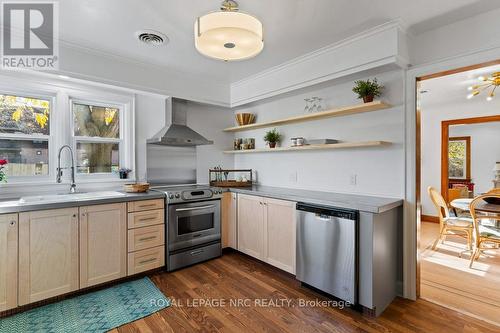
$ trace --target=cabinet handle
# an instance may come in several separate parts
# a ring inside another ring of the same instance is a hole
[[[146,241],[151,240],[157,238],[157,236],[150,236],[148,237],[141,238],[137,241],[143,242],[141,241]]]
[[[145,205],[140,205],[138,206],[139,208],[150,207],[156,206],[156,204],[143,204]]]
[[[147,218],[141,218],[137,221],[141,222],[144,222],[154,220],[157,218],[155,217],[151,217]]]
[[[75,214],[74,213],[72,217],[75,218],[78,216]],[[85,214],[82,214],[82,216],[85,216]]]
[[[10,221],[10,226],[15,226],[16,225],[16,221],[15,220],[11,220],[13,221]]]
[[[156,261],[157,260],[156,256],[155,258],[153,258],[145,260],[140,261],[139,264],[144,264]]]

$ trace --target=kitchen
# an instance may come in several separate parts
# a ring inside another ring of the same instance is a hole
[[[404,14],[394,8],[392,21],[360,30],[355,37],[333,39],[320,45],[280,55],[272,64],[269,54],[279,43],[272,28],[262,54],[241,62],[225,62],[204,57],[198,40],[193,43],[193,21],[217,7],[197,3],[195,13],[177,30],[154,15],[154,23],[127,29],[138,30],[158,25],[157,35],[166,45],[155,47],[134,39],[126,50],[115,41],[99,54],[60,39],[58,71],[3,71],[2,95],[18,97],[13,108],[6,99],[2,111],[10,112],[8,122],[2,123],[0,157],[7,160],[7,182],[0,185],[0,213],[2,250],[0,276],[0,331],[24,315],[46,316],[72,302],[87,302],[94,293],[133,288],[157,305],[133,310],[142,313],[111,324],[104,330],[134,328],[140,331],[196,330],[262,331],[266,330],[299,331],[308,325],[335,332],[336,327],[368,329],[370,324],[381,329],[398,308],[417,313],[441,307],[416,298],[409,234],[411,199],[409,195],[407,154],[412,152],[408,139],[408,64],[428,64],[429,58],[406,46],[407,31],[396,18]],[[72,1],[59,5],[61,35],[85,44],[94,31],[78,40],[76,25],[71,27],[68,12],[81,8],[88,19],[100,17],[90,7]],[[365,103],[352,88],[360,82],[371,84],[377,79],[380,96]],[[263,18],[266,30],[274,26],[260,8],[241,1],[242,9]],[[151,186],[146,193],[125,193],[125,184],[147,183]],[[26,101],[19,119],[28,123],[24,128],[15,120],[22,96],[43,102]],[[430,31],[420,30],[412,45],[427,45]],[[34,160],[34,175],[13,175],[14,170],[27,170],[30,159]],[[125,18],[140,10],[136,4],[122,5]],[[253,114],[252,123],[238,124],[238,114]],[[465,322],[485,329],[490,327],[476,319],[461,319]],[[158,66],[166,54],[177,67]],[[175,12],[175,5],[155,3],[158,9]],[[106,158],[90,159],[94,151],[106,151]],[[150,30],[135,35],[140,39],[155,37]],[[30,156],[18,161],[19,151],[30,151]],[[434,62],[447,56],[438,48]],[[116,312],[128,301],[116,299]],[[330,8],[327,3],[319,0],[316,8]],[[101,131],[115,123],[114,133]],[[307,316],[316,315],[321,318],[317,324]],[[127,174],[127,179],[118,178],[118,170]],[[225,314],[241,319],[224,321]],[[424,19],[407,16],[416,24]],[[487,15],[486,8],[473,19]],[[97,136],[89,124],[101,130]],[[446,309],[455,319],[461,315]],[[455,47],[451,55],[464,52]],[[27,146],[12,144],[24,140]],[[480,49],[476,44],[464,49]],[[498,59],[485,53],[485,59]],[[478,63],[479,56],[468,62]],[[442,12],[453,12],[444,6]]]

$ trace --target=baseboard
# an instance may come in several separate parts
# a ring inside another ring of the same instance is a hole
[[[439,223],[439,217],[435,216],[425,215],[422,214],[421,217],[421,221],[436,223]]]

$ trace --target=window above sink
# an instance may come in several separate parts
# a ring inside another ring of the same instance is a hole
[[[134,113],[134,94],[120,90],[104,89],[85,83],[67,82],[59,79],[34,77],[33,82],[10,77],[0,84],[0,158],[8,161],[5,170],[7,177],[7,183],[0,183],[0,187],[6,187],[25,184],[34,185],[55,184],[58,149],[64,145],[70,145],[75,153],[76,183],[110,182],[119,180],[118,170],[122,167],[135,170]],[[66,167],[71,165],[69,154],[63,153],[61,167]],[[63,183],[69,182],[70,170],[63,170]],[[133,181],[136,175],[132,172],[129,179]]]

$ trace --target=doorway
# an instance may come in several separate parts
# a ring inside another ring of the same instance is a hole
[[[421,77],[417,79],[416,153],[417,231],[418,256],[417,263],[417,289],[420,297],[439,304],[499,325],[500,297],[500,250],[492,249],[471,270],[468,264],[471,254],[468,250],[469,240],[465,233],[455,232],[442,238],[439,209],[435,206],[428,192],[430,186],[443,198],[451,215],[468,219],[467,212],[453,207],[449,204],[456,199],[467,199],[493,188],[495,161],[500,159],[500,99],[495,99],[494,92],[482,87],[478,93],[476,87],[500,70],[499,60]]]

